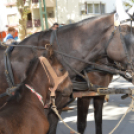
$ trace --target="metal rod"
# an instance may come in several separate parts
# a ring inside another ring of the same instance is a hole
[[[44,25],[42,12],[42,4],[41,0],[39,0],[39,5],[40,15],[40,19],[42,30],[44,30]]]
[[[50,28],[48,26],[48,25],[47,12],[45,0],[43,0],[44,7],[45,17],[45,21],[46,29]]]
[[[129,88],[125,89],[115,88],[108,88],[107,90],[99,89],[97,89],[97,93],[101,95],[114,94],[127,94],[132,95],[132,90]]]
[[[118,88],[120,89],[116,88],[110,88],[106,89],[97,89],[97,93],[96,91],[87,91],[89,90],[85,91],[73,91],[73,97],[75,98],[79,97],[80,98],[88,96],[94,96],[105,95],[109,95],[112,94],[110,95],[115,94],[123,94],[132,95],[134,91],[134,89],[129,89],[131,88],[126,89],[122,89]]]

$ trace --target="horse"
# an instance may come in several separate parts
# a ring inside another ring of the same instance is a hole
[[[26,78],[15,92],[13,96],[11,96],[8,100],[0,109],[0,133],[9,134],[9,133],[18,134],[18,133],[23,134],[46,134],[49,129],[49,123],[44,112],[44,106],[46,105],[47,101],[50,101],[50,87],[55,79],[48,72],[49,69],[51,65],[51,67],[57,76],[57,79],[61,79],[62,80],[58,86],[57,90],[62,93],[63,93],[66,88],[70,88],[71,82],[67,72],[54,55],[54,54],[49,55],[51,56],[44,55],[41,57],[35,57],[29,65],[26,71]],[[46,70],[43,67],[41,63],[42,59],[44,61],[44,59],[48,62],[44,62]],[[66,76],[64,75],[67,74]],[[68,99],[69,101],[69,96]]]
[[[77,129],[79,133],[84,134],[84,131],[87,125],[87,118],[88,110],[91,98],[92,100],[93,98],[94,113],[96,132],[96,134],[102,134],[102,112],[103,104],[105,97],[106,96],[103,95],[99,96],[93,96],[87,97],[77,98]],[[104,87],[108,87],[108,86],[112,79],[113,75],[106,72],[90,72],[87,74],[89,79],[92,84],[98,85]],[[105,63],[107,63],[107,59],[103,59],[103,62],[106,61]],[[83,81],[82,78],[81,81]]]
[[[88,112],[89,104],[90,104],[90,100],[93,99],[94,110],[95,126],[96,134],[102,134],[102,111],[104,99],[105,96],[96,96],[92,97],[86,97],[78,98],[77,101],[77,128],[79,133],[84,134],[84,131],[87,125],[87,120],[86,122]],[[98,85],[104,87],[108,87],[108,86],[112,79],[113,75],[106,72],[96,72],[92,71],[94,72],[90,72],[87,74],[89,79],[92,84]],[[113,64],[111,63],[109,58],[104,57],[103,59],[98,59],[96,62],[104,63],[110,65],[108,64]],[[120,28],[122,28],[122,32],[129,34],[130,34],[131,28],[128,26],[125,25]],[[130,46],[127,46],[128,45],[130,45],[128,42],[126,45],[128,51],[130,51]],[[131,42],[131,47],[132,51],[134,50],[132,42]],[[134,34],[134,27],[132,30]],[[110,47],[111,44],[109,44],[109,47]],[[112,41],[110,42],[112,43]],[[109,49],[111,48],[107,48]]]
[[[110,15],[105,15],[84,20],[75,24],[70,25],[58,30],[57,33],[58,38],[58,42],[60,46],[65,53],[69,53],[69,55],[73,55],[73,56],[85,59],[86,59],[86,61],[100,62],[102,64],[107,64],[109,65],[114,64],[114,61],[119,62],[124,70],[132,69],[128,63],[128,59],[126,58],[126,54],[122,43],[120,39],[120,33],[118,32],[115,33],[113,38],[110,42],[106,49],[106,45],[114,29],[113,14],[108,14]],[[84,133],[84,130],[86,126],[86,122],[87,110],[89,105],[90,97],[86,97],[82,98],[78,98],[78,105],[77,103],[78,111],[78,121],[77,125],[78,131],[82,134]],[[101,134],[102,132],[102,110],[104,98],[106,96],[95,96],[97,97],[93,97],[94,101],[95,112],[96,130],[96,134]],[[90,73],[90,75],[88,75],[90,81],[94,84],[99,85],[107,88],[112,79],[112,75],[106,72],[102,72],[98,73],[96,72],[94,73]],[[133,57],[133,49],[134,51],[133,44],[134,44],[133,37],[130,32],[131,30],[130,26],[125,26],[125,31],[123,26],[121,26],[121,30],[124,37],[128,53],[131,58]],[[67,62],[71,64],[72,65],[76,65],[75,69],[79,70],[80,72],[80,68],[83,64],[81,63],[80,65],[79,61],[66,58]],[[67,46],[62,45],[62,42],[64,38],[65,40],[65,35],[61,32],[63,31],[66,33],[70,33],[71,40],[69,37],[67,42]],[[56,133],[56,127],[55,130],[50,130],[49,134],[53,134]],[[54,115],[49,115],[50,121],[54,119]],[[70,74],[71,78],[72,78],[74,74]],[[82,36],[80,35],[80,31],[82,31]],[[84,53],[87,57],[86,58],[84,57]],[[87,50],[88,51],[88,52],[87,56],[86,54]],[[54,121],[53,124],[57,125]],[[84,30],[86,29],[92,29],[90,30]],[[77,36],[71,36],[71,34]],[[77,44],[77,49],[75,45],[75,44]],[[71,48],[70,50],[69,52],[69,48]],[[82,50],[85,48],[86,50]],[[82,106],[82,104],[86,104]],[[74,61],[74,63],[71,62]],[[56,42],[55,45],[56,47]],[[82,47],[83,49],[80,48]],[[77,50],[72,50],[75,49]],[[118,66],[117,67],[119,70]],[[69,70],[70,72],[70,67]]]
[[[44,47],[48,45],[46,44],[50,44],[53,45],[54,49],[55,50],[62,51],[62,53],[56,55],[58,59],[69,73],[70,78],[73,79],[76,75],[76,69],[78,73],[79,72],[80,72],[89,65],[87,63],[95,62],[100,58],[105,57],[110,59],[110,63],[116,62],[120,62],[124,69],[125,70],[130,70],[131,68],[131,64],[128,64],[128,59],[126,58],[126,54],[124,50],[124,48],[120,39],[120,33],[118,32],[114,33],[114,37],[107,46],[107,43],[113,31],[114,27],[114,13],[110,13],[112,14],[107,14],[83,20],[77,23],[58,28],[57,32],[56,30],[57,39],[55,35],[55,37],[52,44],[50,42],[52,30],[44,31],[34,34],[29,37],[25,39],[20,43],[18,44],[27,46],[27,45],[31,44],[38,47],[42,46]],[[22,48],[20,54],[24,56],[20,57],[15,57],[17,58],[12,61],[12,56],[11,59],[12,64],[13,68],[13,71],[16,77],[21,78],[21,80],[25,78],[25,75],[20,75],[20,71],[19,70],[23,69],[22,64],[26,69],[26,65],[23,65],[23,61],[19,59],[24,59],[25,62],[27,62],[27,56],[29,56],[24,54],[21,52],[25,52],[24,48]],[[127,44],[128,55],[129,57],[133,57],[133,51],[132,46],[133,42],[132,38],[134,37],[132,35],[125,32],[123,32],[123,36],[128,45]],[[49,121],[53,123],[52,127],[56,127],[57,122],[58,121],[57,116],[52,113],[53,112],[49,113],[47,109],[46,112],[50,114],[48,115]],[[49,134],[54,133],[52,134],[56,133],[56,128],[54,130],[50,129],[50,130]],[[60,110],[61,101],[60,100],[57,104]],[[16,60],[19,64],[20,62],[19,66],[16,65],[19,65],[15,62]],[[50,121],[55,118],[54,122]],[[76,59],[78,58],[82,60],[81,61]],[[64,57],[66,53],[68,56]],[[3,79],[0,79],[2,82],[3,84]],[[34,49],[33,48],[33,53],[35,53]],[[3,71],[5,69],[0,69],[1,70]],[[41,51],[37,53],[40,54]],[[82,61],[87,61],[85,62],[80,62]],[[0,74],[2,73],[4,72],[0,72]],[[14,50],[13,53],[15,53]],[[24,70],[21,71],[24,72]]]

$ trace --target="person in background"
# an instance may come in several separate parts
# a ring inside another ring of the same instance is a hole
[[[8,33],[4,40],[5,44],[17,45],[18,43],[14,37],[16,31],[15,28],[11,27],[8,28]],[[14,46],[11,46],[7,47],[7,52],[12,52],[14,48]]]
[[[58,23],[54,23],[51,29],[54,30],[58,30],[56,29],[60,26],[59,25]]]
[[[7,36],[5,37],[4,42],[5,42],[9,39],[14,39],[14,37],[13,37],[15,33],[15,28],[11,27],[9,27],[7,32],[8,32]]]

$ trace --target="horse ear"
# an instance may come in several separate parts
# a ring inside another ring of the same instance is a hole
[[[116,0],[116,12],[117,12],[119,16],[120,22],[125,20],[130,19],[130,16],[126,13],[124,9],[122,0]]]
[[[54,53],[53,54],[53,49],[52,45],[48,44],[46,44],[45,47],[47,51],[47,57],[50,58],[52,57]]]

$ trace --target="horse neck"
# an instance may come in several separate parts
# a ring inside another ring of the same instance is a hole
[[[16,92],[14,96],[9,99],[9,104],[13,105],[12,104],[12,101],[16,102],[17,100],[17,104],[19,100],[19,102],[20,106],[28,106],[32,107],[32,106],[36,107],[40,109],[43,109],[43,105],[38,98],[38,96],[34,93],[28,88],[27,88],[25,84],[26,84],[31,87],[30,88],[34,89],[35,92],[39,94],[43,97],[43,101],[45,104],[46,100],[46,97],[48,93],[48,82],[47,77],[45,73],[44,74],[42,68],[41,70],[41,65],[39,64],[36,69],[33,75],[31,75],[32,71],[29,73],[27,79],[22,83],[26,83],[22,85],[21,86]]]
[[[14,72],[15,83],[19,83],[25,79],[26,77],[26,72],[27,68],[30,63],[33,58],[34,60],[34,56],[35,58],[37,54],[32,48],[20,47],[15,47],[12,53],[10,59],[11,59],[13,74]],[[38,35],[35,39],[36,33],[35,35],[23,40],[23,41],[18,44],[18,45],[22,45],[27,46],[27,45],[36,46],[38,45]]]
[[[31,107],[37,107],[39,109],[43,109],[44,106],[43,105],[38,98],[39,97],[28,88],[24,85],[20,87],[16,92],[15,96],[13,96],[13,99],[9,99],[9,102],[12,101],[10,102],[15,101],[16,102],[17,100],[17,104],[19,101],[20,106],[25,106],[26,109],[26,106]],[[34,90],[37,92],[38,92],[35,88]],[[30,85],[30,83],[27,84]]]
[[[45,103],[47,98],[47,94],[48,96],[50,92],[49,91],[49,83],[47,75],[41,64],[42,63],[38,63],[37,67],[34,69],[33,67],[34,71],[33,73],[32,69],[29,75],[28,73],[28,76],[25,82],[27,84],[32,87],[33,87],[33,89],[43,97],[43,102]],[[35,64],[34,66],[36,66]]]
[[[96,19],[89,19],[81,22],[77,24],[78,25],[69,30],[65,29],[61,30],[59,28],[58,37],[60,50],[58,47],[58,49],[69,55],[83,59],[87,61],[95,61],[98,57],[99,56],[104,54],[105,52],[105,50],[104,45],[107,43],[102,42],[105,38],[107,31],[112,28],[114,23],[113,20],[113,15],[114,14],[110,15],[94,18]],[[80,72],[82,70],[88,65],[86,64],[84,64],[77,60],[66,58],[65,57],[66,61],[70,64],[70,66]],[[69,72],[71,78],[72,77],[76,75],[70,68],[68,68],[64,61],[63,62],[62,58],[59,58],[61,62],[66,68]],[[110,35],[111,33],[113,31],[110,31]],[[67,32],[64,32],[65,31]]]

